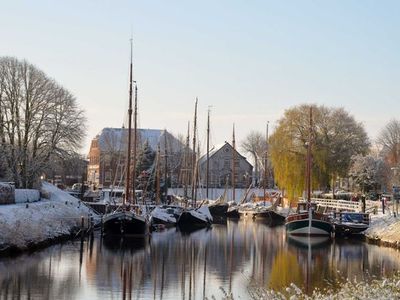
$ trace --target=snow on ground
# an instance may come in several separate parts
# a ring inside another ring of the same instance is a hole
[[[392,213],[387,212],[384,214],[381,212],[377,212],[379,213],[375,215],[371,214],[371,221],[370,226],[365,232],[366,237],[373,240],[380,240],[381,242],[386,243],[399,247],[400,245],[400,216],[395,217]]]
[[[0,252],[9,247],[16,247],[22,250],[27,249],[30,245],[39,243],[69,234],[81,225],[81,216],[85,216],[85,224],[87,224],[87,219],[89,214],[93,214],[93,211],[84,205],[77,199],[48,183],[44,182],[42,186],[42,192],[49,195],[49,199],[43,199],[38,202],[28,204],[24,203],[5,205],[0,205]]]

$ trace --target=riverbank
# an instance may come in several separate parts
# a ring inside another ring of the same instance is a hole
[[[88,217],[93,214],[93,210],[80,203],[80,201],[67,193],[48,183],[44,182],[42,186],[42,195],[46,195],[46,198],[42,197],[40,201],[32,203],[23,203],[4,205],[0,205],[0,254],[5,255],[12,255],[24,251],[31,250],[49,245],[53,243],[68,239],[72,237],[79,231],[81,224],[81,219],[83,216],[86,224],[88,224]]]
[[[365,232],[365,236],[367,241],[371,243],[377,244],[383,246],[392,247],[400,249],[400,216],[395,217],[392,213],[386,212],[386,214],[382,214],[381,212],[375,215],[371,215],[371,221],[370,226]]]

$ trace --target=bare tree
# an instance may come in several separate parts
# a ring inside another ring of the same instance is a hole
[[[52,156],[67,157],[72,154],[80,147],[85,131],[85,121],[84,112],[79,108],[73,95],[47,76],[33,65],[25,61],[21,61],[11,57],[2,57],[0,61],[0,141],[7,168],[11,174],[10,180],[14,181],[17,187],[30,187],[34,186],[41,174],[46,168]]]
[[[398,167],[400,162],[400,121],[393,119],[387,123],[380,133],[377,139],[377,143],[382,147],[382,153],[387,161],[391,167]]]
[[[250,154],[252,156],[254,164],[255,172],[255,182],[256,186],[258,184],[259,174],[259,160],[262,160],[264,154],[266,142],[265,139],[261,133],[256,131],[251,131],[246,137],[244,141],[242,141],[241,146],[241,147],[245,152]]]

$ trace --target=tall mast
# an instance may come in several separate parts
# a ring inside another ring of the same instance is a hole
[[[232,144],[233,149],[232,154],[232,191],[232,200],[235,201],[235,175],[236,171],[235,168],[236,154],[235,137],[235,126],[233,123],[233,127]]]
[[[165,197],[164,201],[166,201],[166,200],[168,193],[167,175],[168,173],[168,160],[167,143],[167,132],[168,131],[164,130],[164,169],[165,167],[164,176],[164,183]]]
[[[266,192],[268,177],[268,131],[269,123],[267,120],[266,131],[266,147],[264,161],[264,205],[265,207],[266,196]]]
[[[137,153],[137,101],[137,85],[135,81],[135,92],[134,111],[134,136],[133,155],[133,178],[132,183],[133,195],[133,203],[137,205],[136,192],[136,173]]]
[[[126,168],[127,168],[126,176],[125,197],[123,203],[125,206],[125,203],[130,201],[130,188],[129,190],[130,184],[130,171],[131,149],[131,129],[132,123],[131,125],[132,119],[132,94],[133,74],[132,76],[133,70],[133,66],[132,59],[133,61],[132,46],[132,39],[130,39],[131,48],[130,55],[130,81],[129,98],[128,119],[128,139],[127,160],[127,164]]]
[[[198,100],[196,96],[195,107],[194,119],[193,132],[193,148],[192,165],[193,169],[192,186],[192,203],[194,208],[195,206],[195,200],[196,202],[195,196],[196,188],[195,190],[196,180],[196,141],[197,113],[197,106]]]
[[[160,145],[158,145],[157,155],[156,166],[156,203],[157,205],[160,204],[160,158],[161,160],[160,151]]]
[[[188,197],[188,193],[189,173],[189,159],[190,153],[189,149],[190,141],[190,121],[188,121],[187,135],[186,139],[186,143],[185,147],[183,172],[184,194],[185,199],[189,198]]]
[[[309,122],[309,133],[307,149],[307,182],[307,200],[309,204],[311,200],[311,175],[312,167],[311,158],[312,138],[313,123],[312,114],[312,107],[310,107]]]
[[[209,194],[209,147],[210,129],[210,108],[208,109],[207,122],[207,153],[206,170],[206,197],[208,200]]]

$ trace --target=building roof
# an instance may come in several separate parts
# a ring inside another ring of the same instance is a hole
[[[138,144],[142,144],[146,141],[148,142],[150,147],[156,151],[159,144],[161,151],[164,151],[165,145],[165,134],[167,141],[167,151],[176,152],[183,147],[182,143],[171,134],[165,130],[157,129],[137,129],[138,139]],[[124,128],[104,128],[96,137],[98,140],[98,144],[101,151],[122,151],[127,148],[128,129]],[[133,134],[133,129],[131,130],[132,134]]]
[[[232,150],[233,148],[229,143],[225,141],[224,143],[216,145],[211,148],[209,152],[209,157],[210,159],[226,145],[228,145]],[[206,162],[207,158],[207,154],[206,154],[199,158],[199,165],[200,165]],[[236,150],[235,149],[237,156],[238,154],[238,158],[242,158],[243,159],[252,167],[252,166],[243,155],[242,155]]]

